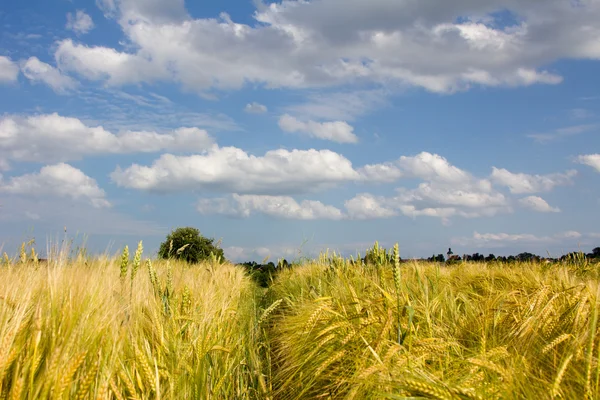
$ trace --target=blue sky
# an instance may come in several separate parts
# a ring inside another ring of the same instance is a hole
[[[206,236],[221,239],[228,258],[237,261],[313,256],[326,247],[349,255],[363,251],[377,240],[387,247],[399,241],[402,257],[424,257],[444,252],[511,254],[528,251],[556,256],[580,248],[586,252],[600,245],[599,211],[600,203],[600,78],[600,0],[565,1],[461,0],[451,2],[380,0],[243,1],[193,2],[158,0],[26,0],[0,5],[0,241],[10,253],[33,235],[40,246],[62,237],[65,226],[70,237],[85,235],[91,251],[115,250],[143,239],[146,250],[153,253],[171,229],[181,226],[195,226]]]

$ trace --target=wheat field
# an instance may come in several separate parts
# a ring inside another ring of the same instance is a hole
[[[33,262],[21,263],[0,269],[0,397],[4,399],[169,399],[184,398],[223,399],[227,398],[246,399],[267,398],[268,390],[262,372],[262,361],[256,305],[257,290],[242,270],[230,265],[203,265],[191,268],[183,263],[141,260],[141,251],[128,265],[118,258],[77,259],[40,265]]]
[[[436,263],[400,262],[397,249],[367,265],[325,253],[319,259],[280,271],[268,289],[262,289],[239,267],[214,261],[192,266],[172,260],[160,261],[145,258],[141,244],[137,250],[112,257],[59,257],[42,264],[27,256],[6,257],[0,272],[0,399],[594,399],[599,397],[600,378],[598,321],[599,265],[582,259],[551,265],[535,264],[463,263],[451,266]]]

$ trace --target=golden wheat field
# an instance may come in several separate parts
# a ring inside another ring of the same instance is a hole
[[[533,264],[460,263],[452,266],[434,263],[398,262],[397,247],[391,259],[366,265],[325,253],[319,259],[280,271],[268,289],[259,288],[241,267],[213,262],[196,265],[146,259],[141,244],[136,251],[113,257],[56,257],[40,264],[26,255],[6,257],[0,270],[0,399],[458,399],[596,399],[600,392],[600,348],[598,327],[598,265],[581,259],[553,265]]]

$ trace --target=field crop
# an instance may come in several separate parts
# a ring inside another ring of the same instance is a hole
[[[239,399],[264,398],[267,388],[262,375],[257,372],[262,370],[255,305],[256,287],[242,270],[230,265],[203,265],[192,268],[182,263],[142,260],[140,251],[131,263],[123,263],[120,257],[89,260],[79,259],[39,265],[33,262],[0,268],[0,399],[89,399],[167,398]]]
[[[113,257],[61,257],[43,264],[19,256],[0,267],[0,399],[13,399],[526,399],[595,399],[600,395],[598,276],[599,265],[582,260],[546,265],[538,263],[460,263],[451,266],[435,263],[399,262],[397,248],[391,258],[376,257],[368,265],[325,253],[320,259],[280,271],[268,289],[260,288],[240,267],[212,262],[197,265],[144,259],[141,244],[135,252]]]

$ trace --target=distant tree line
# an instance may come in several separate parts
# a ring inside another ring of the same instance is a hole
[[[206,260],[211,260],[215,262],[226,262],[223,251],[220,247],[220,243],[216,242],[211,238],[207,238],[200,234],[198,229],[191,227],[181,227],[172,231],[161,245],[158,254],[160,258],[177,258],[193,264]],[[426,261],[444,263],[448,265],[458,262],[468,261],[475,262],[500,262],[504,263],[519,262],[556,262],[568,260],[582,259],[594,261],[600,261],[600,247],[595,247],[591,253],[571,252],[559,258],[547,258],[528,252],[523,252],[513,256],[496,256],[492,254],[484,255],[479,253],[455,255],[450,247],[445,256],[440,253],[420,261]],[[276,263],[266,261],[260,264],[254,261],[239,263],[258,284],[263,287],[268,287],[277,273],[293,266],[287,260],[281,259]],[[372,249],[367,249],[364,257],[359,256],[348,261],[352,265],[382,265],[393,262],[392,252],[383,248],[376,242]],[[335,261],[339,262],[341,258],[334,254]],[[400,259],[402,263],[410,260]]]
[[[435,254],[425,260],[432,262],[446,262],[450,263],[460,261],[487,262],[543,262],[554,262],[563,261],[577,257],[582,257],[591,261],[600,260],[600,247],[596,247],[589,253],[572,252],[564,255],[559,258],[544,257],[528,252],[523,252],[516,255],[502,256],[496,256],[493,254],[484,255],[479,253],[465,254],[462,257],[454,254],[450,247],[447,253],[447,258],[442,254],[435,255]]]

